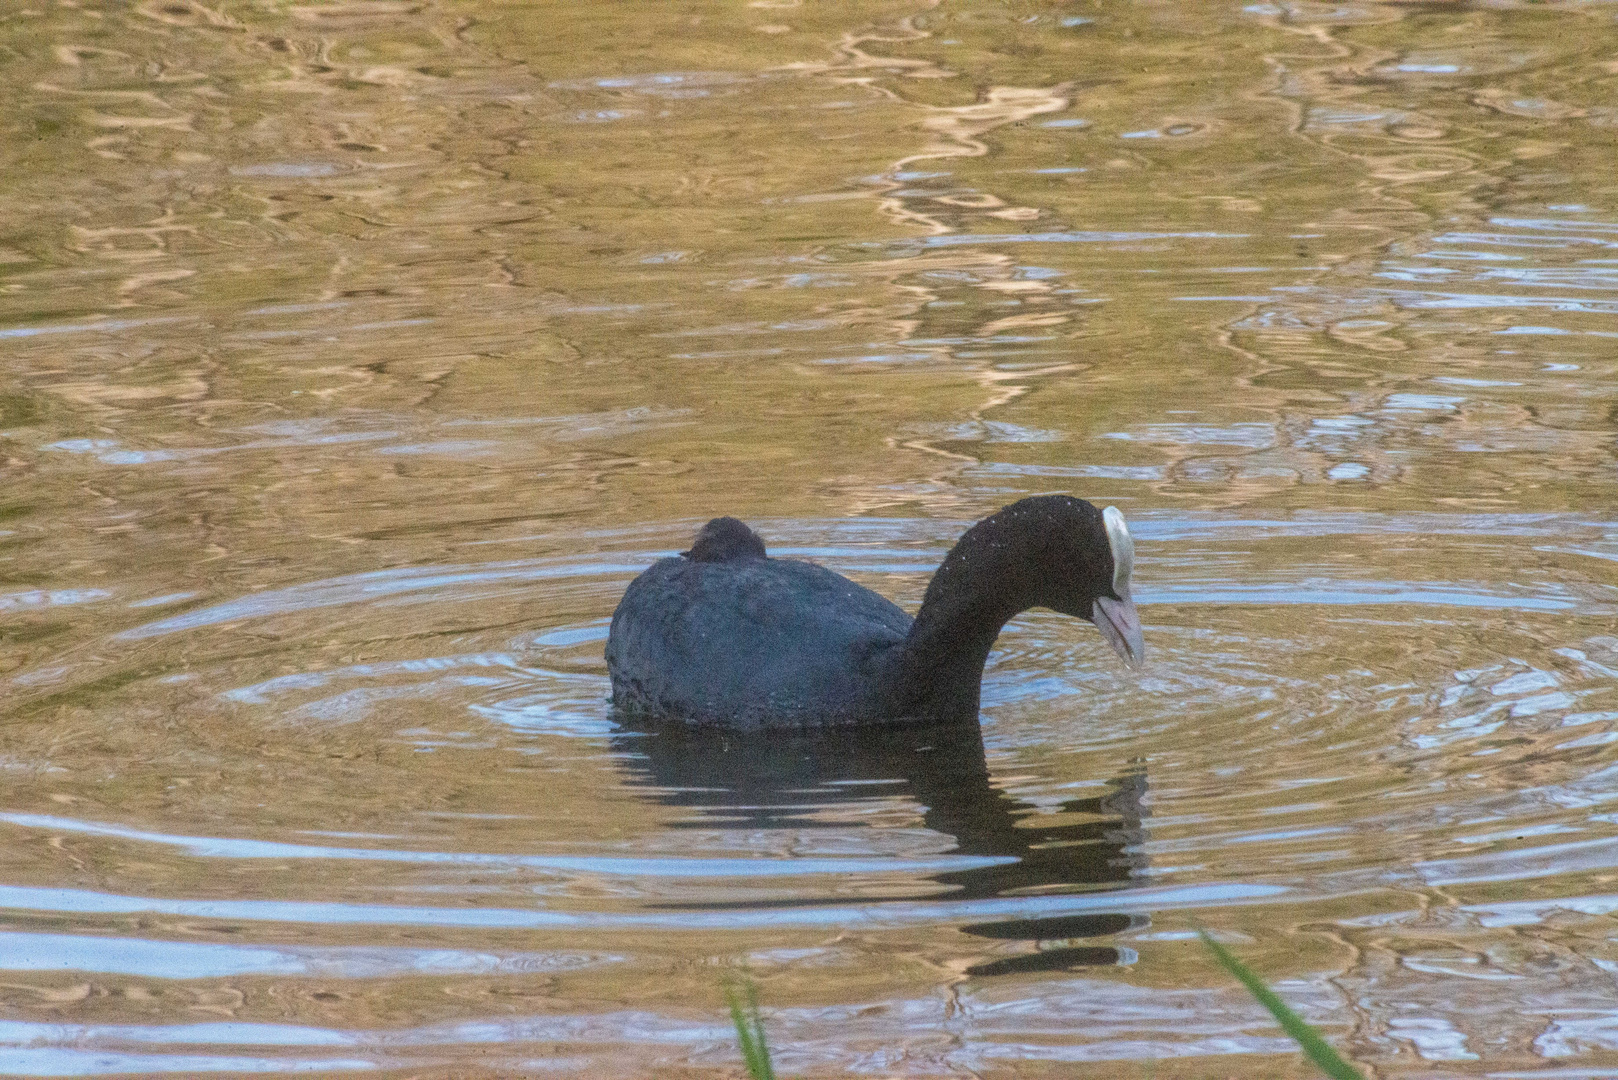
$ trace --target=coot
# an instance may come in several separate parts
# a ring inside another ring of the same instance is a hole
[[[983,665],[1001,629],[1014,615],[1038,605],[1093,622],[1125,663],[1137,665],[1145,655],[1141,627],[1130,593],[1134,546],[1120,511],[1066,496],[1038,496],[1017,501],[966,530],[933,576],[915,619],[879,595],[815,563],[769,557],[759,536],[736,518],[717,518],[701,529],[690,551],[657,561],[630,584],[612,619],[606,650],[614,706],[639,715],[735,729],[977,720]]]

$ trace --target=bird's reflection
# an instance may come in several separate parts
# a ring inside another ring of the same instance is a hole
[[[625,721],[613,743],[629,785],[660,804],[697,812],[689,827],[785,828],[848,827],[847,816],[827,811],[899,796],[918,804],[925,827],[955,839],[955,854],[1000,857],[997,863],[931,875],[950,901],[1126,888],[1144,861],[1141,851],[1145,770],[1135,768],[1114,778],[1105,793],[1038,807],[1021,801],[993,785],[978,725],[791,733],[736,734]],[[1064,943],[1113,934],[1146,924],[1144,915],[1084,914],[1044,919],[1017,919],[961,927],[971,935],[1042,943],[1039,950],[967,968],[968,974],[985,975],[1119,963],[1127,950]],[[779,902],[787,906],[811,905],[822,901],[806,899]]]

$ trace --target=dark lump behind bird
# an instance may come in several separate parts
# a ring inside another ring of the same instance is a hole
[[[700,725],[740,729],[977,720],[983,665],[1004,623],[1036,605],[1093,622],[1125,663],[1138,664],[1145,654],[1140,625],[1130,594],[1134,547],[1121,513],[1066,496],[1037,496],[1014,503],[966,530],[934,575],[915,618],[874,592],[814,563],[768,557],[763,541],[737,518],[715,518],[701,530],[688,553],[657,561],[630,584],[613,617],[606,652],[615,706],[630,712]]]
[[[749,526],[735,518],[729,516],[712,519],[699,531],[690,550],[680,553],[683,557],[696,562],[723,562],[734,559],[753,558],[766,559],[766,548],[762,539]]]

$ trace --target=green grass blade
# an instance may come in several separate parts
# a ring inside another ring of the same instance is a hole
[[[1360,1073],[1341,1058],[1315,1029],[1294,1012],[1250,970],[1204,930],[1199,929],[1197,933],[1222,966],[1242,983],[1246,988],[1272,1015],[1289,1036],[1295,1040],[1313,1063],[1334,1080],[1363,1080]]]
[[[752,985],[744,982],[739,985],[731,984],[726,987],[726,995],[732,1020],[737,1032],[740,1049],[751,1080],[776,1080],[756,1000],[756,992]]]

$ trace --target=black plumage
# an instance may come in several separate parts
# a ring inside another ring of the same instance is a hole
[[[613,615],[606,652],[615,706],[639,714],[736,729],[912,722],[947,722],[976,718],[984,663],[1003,625],[1020,612],[1039,605],[1095,622],[1126,662],[1138,662],[1144,650],[1129,588],[1133,549],[1121,514],[1066,495],[1023,499],[976,524],[962,536],[933,576],[915,619],[887,599],[823,567],[799,560],[770,558],[759,536],[735,518],[717,518],[702,529],[689,552],[655,563],[632,582]]]

